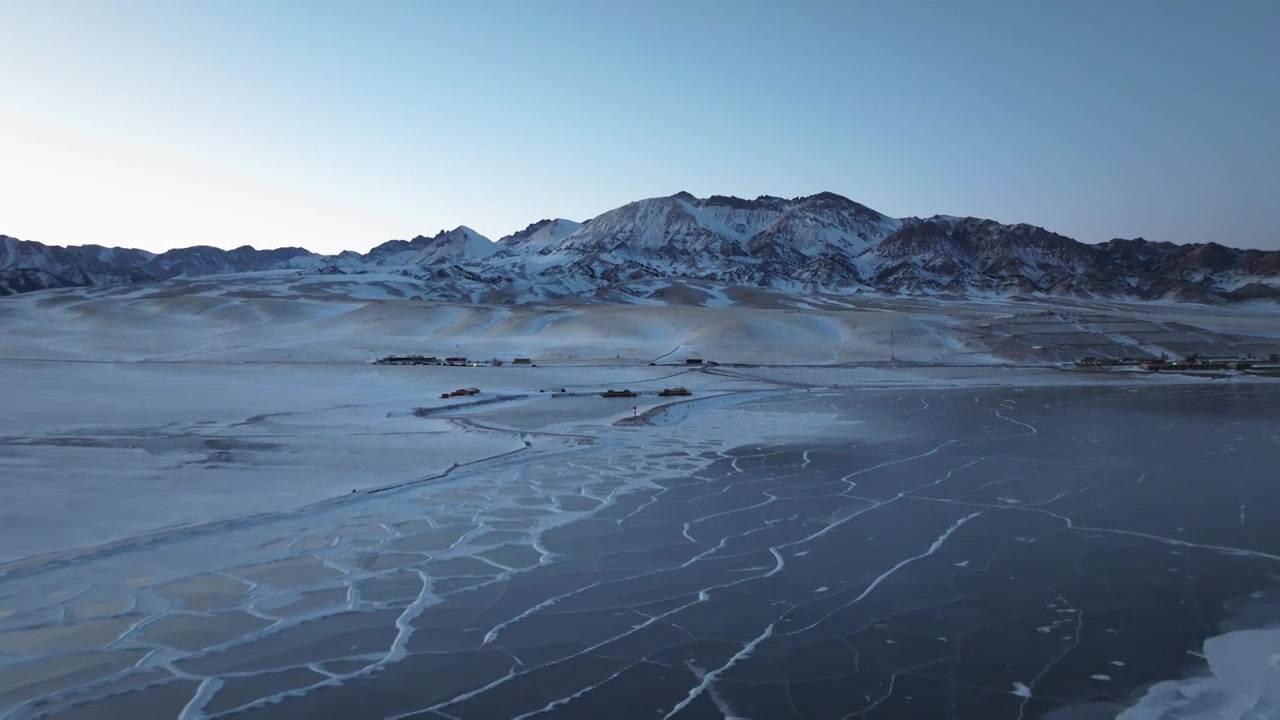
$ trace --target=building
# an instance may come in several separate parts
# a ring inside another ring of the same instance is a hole
[[[629,389],[619,390],[614,390],[610,389],[601,394],[602,397],[609,398],[627,397],[632,398],[637,397],[637,394],[633,391]]]
[[[389,356],[376,360],[374,364],[387,365],[417,365],[438,364],[439,361],[434,357],[424,357],[420,355],[408,355],[406,356]]]
[[[532,363],[531,358],[515,358],[512,362],[516,365],[531,365]]]
[[[703,365],[703,360],[699,358],[688,358],[684,361],[686,365]]]
[[[657,394],[661,397],[682,396],[688,396],[692,395],[691,391],[682,387],[678,387],[674,388],[668,388],[664,389]]]
[[[445,357],[445,363],[452,365],[463,365],[467,364],[467,357]]]

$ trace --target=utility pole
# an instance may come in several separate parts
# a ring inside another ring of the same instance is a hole
[[[894,332],[890,330],[890,359],[892,364],[896,364],[896,360],[894,344]]]

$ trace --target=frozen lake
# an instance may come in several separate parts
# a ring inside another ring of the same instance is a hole
[[[1280,611],[1280,389],[1268,384],[1187,385],[761,393],[731,403],[691,404],[668,425],[600,430],[590,446],[562,443],[430,483],[252,522],[172,535],[47,565],[21,566],[0,579],[0,717],[113,718],[164,717],[486,719],[516,717],[619,718],[1049,718],[1272,717],[1280,715]]]

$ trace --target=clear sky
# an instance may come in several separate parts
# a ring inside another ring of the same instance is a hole
[[[1123,237],[1280,248],[1275,209],[1280,181],[1280,0],[885,0],[881,2],[748,0],[426,0],[339,2],[320,0],[0,0],[0,233],[55,244],[94,243],[160,249],[196,244],[306,247],[329,253],[465,224],[495,239],[544,217],[586,218],[635,199],[674,193],[795,196],[829,189],[894,216],[955,214],[1037,224],[1087,242]]]

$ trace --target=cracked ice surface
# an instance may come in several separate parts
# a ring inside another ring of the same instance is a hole
[[[1280,602],[1280,490],[1265,472],[1280,452],[1280,392],[1268,386],[1244,386],[777,393],[717,407],[691,405],[676,425],[603,431],[594,445],[522,454],[455,477],[301,514],[28,570],[0,581],[0,715],[16,718],[507,718],[958,718],[1109,717],[1266,717],[1275,710]]]

